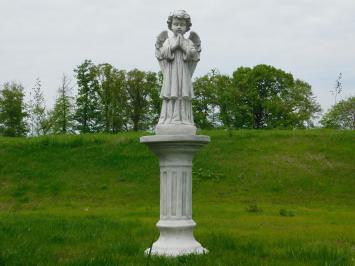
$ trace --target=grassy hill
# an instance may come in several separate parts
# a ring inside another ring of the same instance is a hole
[[[151,258],[148,265],[355,265],[355,133],[351,131],[332,131],[320,130],[298,131],[231,131],[213,130],[198,133],[211,136],[212,142],[201,150],[194,160],[193,173],[193,216],[197,224],[194,235],[211,252],[204,256],[188,256],[175,259]],[[124,133],[116,135],[49,136],[29,139],[13,138],[0,138],[0,265],[147,265],[143,252],[159,235],[155,225],[159,218],[159,167],[157,158],[143,145],[139,143],[139,137],[147,133]]]

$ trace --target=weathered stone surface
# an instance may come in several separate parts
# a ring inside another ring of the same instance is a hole
[[[202,146],[210,142],[210,137],[196,135],[196,128],[194,124],[191,101],[194,96],[191,79],[200,56],[200,39],[196,33],[192,32],[187,40],[184,36],[191,26],[190,16],[183,10],[172,12],[168,19],[169,29],[173,32],[173,36],[169,37],[168,32],[164,31],[158,36],[156,44],[156,56],[160,64],[163,75],[163,83],[160,95],[163,101],[160,118],[155,130],[156,135],[140,137],[140,142],[146,145],[159,157],[160,165],[160,219],[157,225],[160,231],[160,238],[144,253],[163,256],[177,256],[191,254],[202,254],[208,251],[193,237],[193,230],[196,225],[192,218],[192,161],[195,154]]]

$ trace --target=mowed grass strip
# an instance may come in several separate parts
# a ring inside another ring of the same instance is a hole
[[[355,134],[351,131],[312,130],[306,131],[256,131],[252,130],[234,131],[213,130],[199,132],[211,136],[212,141],[199,152],[194,161],[193,174],[193,204],[194,218],[198,225],[195,231],[196,238],[211,251],[206,256],[188,256],[172,259],[149,257],[149,265],[353,265],[355,256]],[[147,265],[147,258],[142,253],[158,235],[155,225],[159,217],[159,161],[144,145],[139,144],[139,136],[146,134],[141,132],[112,135],[99,134],[74,136],[50,136],[27,139],[0,138],[0,265]]]

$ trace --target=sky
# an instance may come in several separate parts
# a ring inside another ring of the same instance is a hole
[[[166,19],[171,11],[184,8],[190,15],[192,22],[192,30],[198,33],[202,41],[201,59],[193,77],[204,75],[212,69],[218,69],[220,73],[231,75],[239,66],[252,67],[258,64],[268,64],[293,74],[294,77],[305,81],[312,85],[313,92],[325,112],[334,102],[334,96],[330,93],[340,72],[343,76],[342,80],[343,90],[339,99],[355,95],[355,0],[197,0],[145,0],[0,0],[0,84],[12,81],[20,82],[28,95],[37,78],[41,79],[47,106],[53,106],[62,75],[66,73],[76,85],[72,70],[86,59],[91,59],[95,64],[109,63],[120,69],[130,70],[136,68],[147,71],[158,71],[159,67],[154,51],[155,38],[160,32],[167,29]]]

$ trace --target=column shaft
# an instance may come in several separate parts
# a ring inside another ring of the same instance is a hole
[[[160,220],[170,220],[191,219],[192,215],[192,189],[191,191],[192,183],[192,171],[191,166],[162,166],[160,170],[161,170],[160,179]]]

